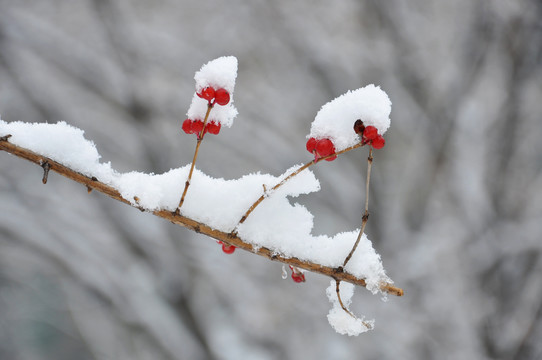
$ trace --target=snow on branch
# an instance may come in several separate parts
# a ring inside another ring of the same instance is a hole
[[[120,173],[114,170],[109,163],[100,162],[101,157],[92,141],[85,139],[84,131],[62,122],[54,124],[44,124],[0,121],[0,149],[40,165],[44,171],[42,182],[46,184],[49,171],[54,171],[86,186],[89,192],[96,190],[122,202],[218,240],[226,253],[231,254],[238,248],[290,265],[294,281],[305,282],[304,270],[330,276],[335,287],[336,297],[331,296],[333,285],[327,292],[334,307],[328,316],[330,324],[341,334],[356,335],[373,328],[373,322],[356,318],[348,308],[354,288],[341,286],[341,281],[363,286],[375,294],[379,292],[402,296],[403,290],[394,286],[384,269],[381,260],[364,232],[368,217],[368,200],[370,173],[373,160],[372,151],[385,145],[384,135],[390,124],[391,103],[385,92],[373,85],[349,92],[323,106],[313,122],[306,146],[315,159],[305,164],[295,165],[279,176],[258,173],[245,175],[238,179],[229,180],[213,178],[198,170],[195,165],[200,147],[207,133],[218,135],[222,126],[230,127],[237,113],[232,99],[237,73],[237,59],[231,56],[212,60],[196,73],[196,90],[185,121],[181,125],[185,133],[196,135],[196,146],[192,163],[159,175],[138,172]],[[305,206],[296,203],[292,205],[288,199],[320,190],[320,184],[309,167],[325,161],[334,161],[340,154],[365,146],[369,147],[365,208],[360,229],[340,233],[333,236],[312,234],[313,216]]]
[[[341,270],[339,266],[335,267],[326,266],[294,257],[285,257],[265,247],[257,247],[228,232],[221,231],[213,228],[208,225],[182,215],[178,215],[168,210],[152,210],[152,214],[199,233],[269,259],[287,264],[357,285],[365,287],[367,285],[364,279]],[[10,142],[11,133],[0,137],[0,150],[10,153],[18,157],[34,163],[44,168],[44,177],[50,170],[67,178],[84,185],[89,193],[93,190],[100,192],[116,200],[144,211],[149,211],[138,204],[137,199],[129,201],[123,197],[117,189],[100,181],[94,176],[90,174],[85,175],[52,159]],[[398,296],[403,296],[403,290],[389,283],[382,282],[380,286],[380,291]],[[0,120],[0,125],[6,124]]]

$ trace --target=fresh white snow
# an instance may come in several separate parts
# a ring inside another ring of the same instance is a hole
[[[371,125],[376,127],[380,135],[384,135],[390,125],[391,102],[387,94],[377,86],[373,85],[369,85],[353,91],[350,91],[323,105],[317,114],[312,124],[308,138],[312,137],[318,139],[329,138],[334,144],[336,151],[340,151],[346,148],[354,145],[360,141],[359,137],[353,130],[353,125],[357,119],[361,119],[366,127]]]

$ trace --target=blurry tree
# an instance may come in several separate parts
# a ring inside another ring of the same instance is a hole
[[[374,200],[368,230],[389,272],[408,292],[403,299],[391,299],[385,306],[358,290],[364,313],[377,319],[375,331],[353,339],[335,334],[325,319],[329,304],[323,295],[328,279],[311,275],[303,285],[280,281],[280,266],[242,253],[225,256],[214,242],[99,196],[55,175],[43,187],[39,169],[4,154],[0,158],[0,359],[343,359],[362,356],[371,359],[542,359],[542,241],[542,125],[542,5],[538,0],[456,1],[452,2],[344,0],[326,1],[151,1],[104,0],[62,1],[0,0],[0,113],[5,121],[65,121],[85,130],[105,158],[121,171],[163,172],[190,162],[194,143],[181,135],[180,126],[193,93],[193,72],[212,57],[233,54],[240,60],[235,100],[240,113],[235,126],[203,147],[198,166],[215,177],[235,178],[254,170],[278,174],[291,165],[308,160],[304,145],[310,122],[322,104],[346,91],[372,83],[380,85],[393,99],[392,123],[385,148],[376,155],[373,179]],[[365,154],[351,154],[315,171],[322,184],[322,192],[303,200],[317,215],[315,233],[333,233],[358,226],[363,196]]]

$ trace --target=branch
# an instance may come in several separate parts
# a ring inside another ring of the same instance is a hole
[[[277,261],[313,272],[328,276],[338,281],[345,281],[357,285],[366,286],[365,280],[358,278],[351,274],[345,272],[341,267],[333,268],[295,258],[287,258],[276,254],[271,250],[265,247],[255,248],[250,244],[246,243],[237,236],[232,234],[213,229],[207,225],[178,214],[165,210],[151,212],[156,216],[160,217],[174,223],[228,244],[264,257],[273,261]],[[48,166],[44,167],[44,171],[53,171],[72,180],[81,184],[85,185],[89,192],[93,190],[99,191],[116,200],[126,204],[137,208],[142,211],[147,211],[140,207],[132,205],[130,202],[123,198],[116,189],[99,181],[94,177],[89,177],[81,174],[53,160],[35,153],[30,150],[13,144],[8,141],[10,135],[0,137],[0,149],[21,158],[25,159],[41,166],[47,162]],[[404,294],[403,290],[388,283],[384,283],[379,287],[382,291],[393,295],[400,296]]]
[[[365,145],[367,143],[361,142],[335,153],[313,160],[305,164],[286,177],[273,187],[270,191],[271,192],[276,190],[287,182],[292,178],[311,166],[316,164],[323,160],[342,154],[357,148]],[[239,222],[238,226],[244,222],[247,218],[255,209],[266,197],[268,193],[264,187],[264,193],[256,201],[247,211],[242,217]],[[234,236],[236,233],[236,229],[232,233]]]

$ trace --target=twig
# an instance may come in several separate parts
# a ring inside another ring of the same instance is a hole
[[[365,229],[369,216],[368,208],[369,200],[369,187],[371,171],[373,159],[372,152],[372,146],[369,151],[368,161],[368,165],[366,181],[366,190],[365,209],[364,214],[362,217],[362,223],[361,228],[355,243],[349,254],[346,257],[342,266],[344,268],[350,260],[358,246]]]
[[[339,303],[342,309],[349,315],[354,318],[358,318],[343,304],[340,294],[340,283],[341,281],[336,279],[336,292]],[[373,328],[373,324],[369,323],[371,322],[362,321],[362,323],[367,329],[372,330]]]
[[[41,165],[44,171],[44,173],[42,179],[42,183],[45,184],[47,183],[49,171],[50,169],[50,165],[48,161],[46,161],[41,164]]]
[[[185,187],[178,206],[176,210],[175,209],[175,214],[179,214],[181,208],[183,204],[188,190],[195,165],[197,158],[200,146],[204,136],[205,130],[206,125],[209,117],[210,112],[213,107],[213,103],[209,103],[205,117],[203,123],[202,129],[198,135],[197,142],[192,162],[188,177],[185,183]]]
[[[359,286],[366,286],[365,280],[358,278],[353,275],[346,272],[341,268],[334,268],[325,266],[315,263],[294,258],[287,258],[276,254],[274,251],[264,247],[256,247],[245,242],[237,236],[214,229],[207,225],[178,214],[165,210],[151,212],[156,216],[160,217],[169,221],[228,244],[253,253],[274,261],[281,262],[287,264],[313,272],[328,276],[336,280],[346,281]],[[99,181],[94,177],[89,177],[81,174],[51,159],[44,157],[29,150],[13,144],[8,141],[0,141],[0,149],[19,157],[40,165],[43,161],[47,161],[50,165],[50,170],[97,191],[103,193],[116,200],[134,207],[140,209],[137,205],[131,204],[128,200],[124,199],[116,189]],[[388,283],[382,283],[379,288],[384,292],[395,295],[400,296],[404,293],[402,289]]]
[[[343,303],[340,294],[340,283],[341,281],[337,279],[335,279],[336,281],[336,292],[339,303],[344,311],[350,315],[351,316],[355,318],[355,316]]]
[[[341,151],[311,161],[305,164],[293,172],[282,180],[272,188],[269,192],[265,191],[251,206],[242,217],[239,222],[236,228],[232,232],[235,236],[237,233],[237,227],[241,224],[245,222],[248,217],[263,200],[271,193],[276,190],[283,185],[288,181],[303,171],[311,166],[316,164],[321,161],[344,153],[365,145],[362,141],[356,144]]]

